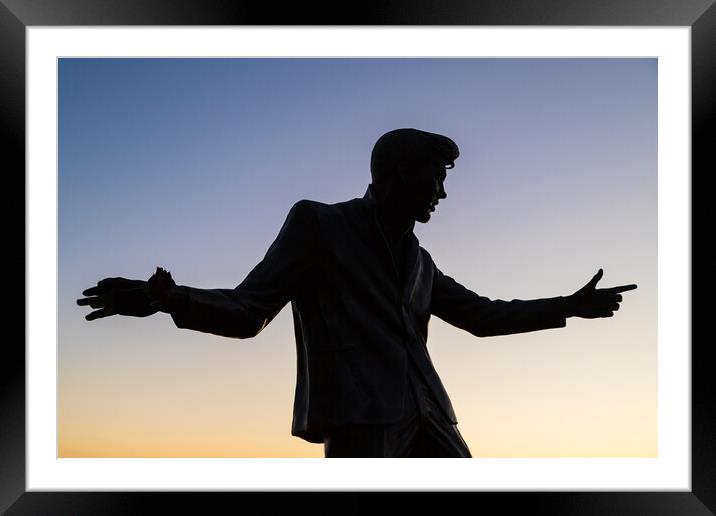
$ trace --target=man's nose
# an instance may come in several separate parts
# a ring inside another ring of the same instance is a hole
[[[445,189],[441,186],[438,196],[439,199],[445,199],[447,196]]]

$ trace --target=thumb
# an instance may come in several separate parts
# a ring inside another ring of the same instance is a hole
[[[587,286],[593,288],[595,288],[598,281],[602,278],[603,274],[603,269],[600,268],[598,272],[595,275],[590,281]]]

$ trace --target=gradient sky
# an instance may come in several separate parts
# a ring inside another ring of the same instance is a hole
[[[441,270],[483,296],[508,300],[570,295],[603,267],[602,287],[636,282],[613,319],[568,319],[567,328],[481,339],[432,318],[428,348],[455,407],[460,430],[475,457],[652,457],[657,455],[657,59],[59,59],[59,229],[58,452],[61,457],[323,457],[323,447],[290,436],[296,360],[292,321],[289,306],[255,339],[237,340],[177,328],[166,313],[143,319],[115,317],[85,322],[89,308],[75,305],[82,291],[108,275],[147,280],[157,265],[169,269],[178,284],[207,288],[234,288],[264,255],[294,201],[305,198],[331,203],[362,196],[370,180],[369,161],[371,148],[382,133],[402,126],[446,134],[457,142],[462,152],[445,184],[447,193],[428,225],[416,224],[416,234]]]

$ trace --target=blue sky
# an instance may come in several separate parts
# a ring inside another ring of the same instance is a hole
[[[59,70],[59,296],[61,437],[78,442],[77,420],[105,429],[110,437],[113,419],[143,405],[143,415],[172,405],[170,394],[189,382],[198,404],[211,395],[216,399],[216,423],[241,434],[242,419],[220,422],[221,406],[253,407],[269,421],[282,422],[272,439],[286,438],[286,454],[305,452],[287,436],[295,373],[290,315],[286,309],[255,342],[237,342],[175,328],[167,316],[84,322],[85,309],[74,304],[81,291],[107,275],[146,279],[158,264],[172,271],[177,283],[207,288],[236,286],[264,254],[294,201],[305,198],[331,203],[362,196],[369,182],[370,149],[382,133],[400,127],[414,127],[450,136],[462,151],[446,182],[447,195],[428,225],[417,225],[415,233],[441,269],[484,296],[508,299],[567,295],[582,286],[602,266],[605,286],[639,283],[612,322],[571,321],[564,331],[507,337],[511,347],[479,341],[437,321],[431,324],[434,362],[466,422],[460,426],[476,446],[490,412],[504,394],[494,392],[509,359],[543,364],[541,371],[520,372],[519,385],[536,392],[530,378],[548,391],[534,404],[566,405],[563,360],[586,379],[582,390],[609,413],[615,385],[634,403],[612,417],[622,423],[638,412],[640,428],[652,429],[655,443],[657,136],[657,63],[655,59],[60,59]],[[260,404],[241,397],[248,390],[265,393],[273,401]],[[594,370],[595,363],[622,364],[618,372],[605,373]],[[101,449],[132,448],[117,436]],[[152,422],[156,429],[179,415],[167,413],[166,419]],[[495,429],[491,450],[499,450],[499,427]],[[217,393],[211,381],[234,386]],[[545,438],[541,451],[557,445]],[[630,449],[610,436],[617,449]],[[596,437],[595,449],[607,446]]]

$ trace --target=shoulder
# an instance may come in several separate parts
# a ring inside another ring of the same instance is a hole
[[[324,204],[313,200],[303,199],[295,202],[292,206],[290,212],[311,212],[317,209]]]
[[[289,209],[284,221],[282,231],[294,232],[298,231],[303,232],[309,232],[316,224],[317,217],[315,204],[321,204],[310,200],[303,199],[296,202]]]
[[[297,201],[291,206],[288,214],[287,219],[292,220],[314,220],[322,214],[325,210],[326,204],[321,202],[305,199]]]
[[[305,218],[311,217],[320,220],[349,215],[360,209],[360,199],[355,199],[331,204],[307,199],[303,199],[295,202],[290,211],[293,216]]]
[[[419,252],[421,256],[424,268],[430,271],[431,276],[432,274],[433,281],[440,280],[443,278],[443,274],[434,261],[430,253],[426,249],[419,245]]]
[[[431,255],[430,254],[424,247],[420,246],[418,248],[424,262],[425,263],[430,265],[435,266],[434,262]]]

